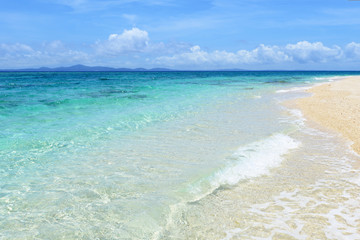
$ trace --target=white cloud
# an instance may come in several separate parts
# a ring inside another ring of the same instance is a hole
[[[237,66],[235,65],[265,64],[300,63],[300,64],[313,63],[321,63],[337,61],[345,58],[344,57],[343,51],[339,46],[327,47],[320,42],[311,43],[306,41],[302,41],[295,44],[288,44],[285,46],[268,46],[261,44],[256,48],[252,50],[240,50],[236,52],[220,51],[217,50],[209,52],[201,50],[199,46],[192,46],[188,51],[170,56],[162,56],[155,59],[156,64],[160,64],[173,66],[180,65],[200,65],[209,64],[213,66]],[[348,44],[347,49],[352,49],[351,52],[360,53],[360,44],[353,43]]]
[[[90,58],[88,53],[70,49],[65,47],[61,41],[54,41],[49,43],[44,43],[39,49],[35,49],[27,45],[18,43],[14,44],[0,44],[0,64],[1,68],[23,68],[27,67],[48,66],[55,66],[63,64],[67,65],[70,64],[75,64],[81,62],[88,62]]]
[[[97,42],[95,46],[98,53],[101,54],[116,55],[126,53],[136,52],[140,52],[144,51],[147,47],[149,43],[149,37],[147,32],[143,30],[137,28],[133,28],[130,30],[124,30],[122,34],[111,34],[106,41]]]
[[[290,61],[289,55],[288,57],[281,48],[277,46],[267,46],[263,44],[260,44],[260,46],[251,51],[243,50],[238,51],[237,54],[239,57],[239,62],[242,63],[272,63],[285,62]]]
[[[231,65],[240,64],[270,63],[282,62],[290,60],[288,56],[276,46],[266,46],[262,44],[255,49],[251,51],[245,50],[240,50],[236,52],[221,51],[217,50],[210,52],[205,51],[200,49],[198,45],[191,47],[189,52],[182,53],[171,56],[164,56],[158,57],[155,61],[159,64],[165,64],[169,63],[174,66],[179,64],[182,65],[202,64],[221,65],[225,66],[231,64]]]
[[[0,44],[0,68],[15,68],[80,64],[112,66],[117,67],[170,67],[180,69],[217,69],[221,68],[274,69],[287,69],[285,67],[302,69],[317,68],[321,69],[326,66],[330,69],[341,65],[345,68],[349,67],[356,69],[356,64],[360,59],[360,43],[352,42],[343,47],[335,46],[326,46],[320,42],[314,42],[302,41],[281,46],[261,44],[257,47],[249,50],[241,49],[237,51],[214,50],[210,51],[202,49],[199,45],[193,45],[186,43],[172,42],[168,43],[160,42],[150,42],[149,32],[136,28],[124,31],[120,34],[110,34],[107,40],[97,42],[83,51],[67,47],[62,41],[45,42],[41,46],[35,47],[20,43],[10,44]]]
[[[14,44],[0,44],[0,50],[1,52],[10,53],[16,53],[25,52],[29,53],[35,51],[29,46],[24,44],[16,43]]]
[[[317,42],[311,43],[306,41],[302,41],[295,44],[289,44],[285,46],[285,50],[287,55],[293,59],[293,61],[301,63],[318,62],[326,62],[334,60],[341,58],[343,53],[342,49],[338,46],[333,46],[332,48],[324,46],[322,42]]]
[[[174,56],[163,56],[156,58],[157,64],[166,64],[167,62],[175,66],[178,64],[182,65],[193,64],[199,65],[204,64],[215,64],[219,62],[226,63],[237,63],[239,60],[237,55],[233,53],[224,51],[220,51],[208,52],[201,50],[200,46],[196,45],[191,47],[190,48],[190,52],[188,52],[172,55]]]
[[[345,48],[345,53],[347,57],[352,59],[356,59],[360,60],[360,43],[350,42],[352,43],[347,44]]]

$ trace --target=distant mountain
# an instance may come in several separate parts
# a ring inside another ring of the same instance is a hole
[[[235,71],[233,72],[240,71],[250,71],[248,70],[241,69],[235,68],[231,69],[218,69],[213,71],[230,71],[228,72]]]
[[[5,71],[26,72],[141,72],[170,71],[185,71],[183,70],[177,70],[165,68],[153,68],[149,69],[141,68],[137,68],[133,69],[129,68],[116,68],[100,66],[87,66],[79,64],[67,67],[58,67],[54,68],[44,67],[37,68],[15,69],[0,69],[0,71]],[[219,70],[209,70],[212,71],[245,71],[247,70],[239,69],[223,69]]]
[[[153,69],[137,68],[133,69],[129,68],[115,68],[99,66],[87,66],[79,64],[67,67],[58,67],[54,68],[42,67],[38,68],[16,69],[1,69],[0,71],[8,71],[27,72],[31,72],[29,71],[38,72],[53,72],[51,71],[58,72],[97,72],[95,71],[104,72],[109,72],[113,71],[116,72],[131,71],[135,72],[150,71],[177,71],[175,70],[164,68],[151,68]]]

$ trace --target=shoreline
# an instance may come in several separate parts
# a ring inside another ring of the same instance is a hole
[[[360,76],[349,76],[344,79],[315,86],[305,92],[312,93],[312,96],[298,99],[295,102],[296,106],[301,110],[306,118],[319,124],[327,128],[337,132],[352,142],[351,146],[354,151],[360,154]]]

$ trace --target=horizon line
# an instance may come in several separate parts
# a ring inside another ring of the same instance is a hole
[[[349,72],[356,72],[360,71],[360,70],[336,70],[316,69],[312,70],[306,69],[257,69],[253,70],[249,69],[234,68],[214,69],[175,69],[163,67],[146,68],[140,67],[131,68],[121,67],[96,66],[90,66],[79,64],[75,64],[77,65],[54,67],[34,67],[13,69],[13,68],[4,69],[0,69],[0,72],[158,72],[196,72],[227,71],[231,72],[231,71],[235,72],[268,71],[319,71],[340,72],[344,71]]]

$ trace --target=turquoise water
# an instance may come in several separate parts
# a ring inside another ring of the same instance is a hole
[[[327,80],[331,77],[359,74],[352,72],[100,72],[47,72],[11,73],[2,72],[0,79],[0,239],[141,239],[164,238],[174,235],[167,231],[169,224],[178,220],[177,209],[180,204],[196,201],[224,188],[235,185],[240,181],[267,174],[268,170],[279,165],[280,156],[298,147],[299,143],[288,135],[297,129],[295,122],[283,121],[284,111],[279,102],[284,100],[276,91],[304,87]]]

